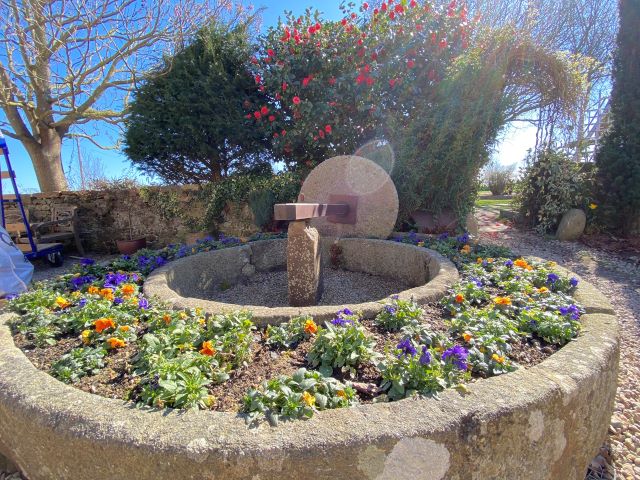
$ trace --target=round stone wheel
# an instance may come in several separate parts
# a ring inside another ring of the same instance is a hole
[[[397,191],[392,180],[385,170],[372,161],[362,157],[352,156],[339,156],[326,160],[310,172],[303,184],[301,190],[305,203],[332,203],[331,197],[339,195],[357,196],[357,212],[354,224],[333,223],[326,217],[312,218],[309,223],[318,230],[322,236],[341,237],[363,237],[387,239],[393,230],[398,216],[399,201]]]

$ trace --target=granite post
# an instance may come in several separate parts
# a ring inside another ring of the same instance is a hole
[[[309,226],[307,220],[291,221],[288,228],[287,259],[289,305],[294,306],[305,306],[316,305],[322,292],[321,265],[319,240],[320,236],[316,229]]]

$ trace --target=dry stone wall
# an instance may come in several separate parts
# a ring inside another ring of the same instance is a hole
[[[73,205],[78,207],[80,235],[86,250],[93,252],[115,252],[115,240],[129,238],[130,224],[133,238],[146,237],[150,247],[161,247],[173,242],[185,240],[190,229],[185,225],[190,223],[183,218],[167,218],[158,206],[146,200],[139,189],[119,189],[113,190],[60,192],[23,195],[22,199],[28,212],[31,223],[50,220],[54,205]],[[253,213],[247,203],[230,203],[225,208],[221,223],[212,226],[210,233],[218,232],[234,236],[248,236],[260,230],[253,224]],[[176,192],[181,211],[194,218],[203,218],[206,206],[196,198],[197,187],[189,185],[178,187],[147,187],[153,190]],[[16,217],[15,212],[6,211],[10,217]],[[13,206],[6,209],[17,208]]]

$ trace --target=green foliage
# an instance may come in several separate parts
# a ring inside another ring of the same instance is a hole
[[[247,68],[250,53],[249,30],[252,24],[251,20],[230,27],[212,24],[202,29],[191,44],[170,58],[139,87],[131,104],[126,124],[125,152],[136,166],[144,172],[161,177],[166,183],[198,183],[217,180],[234,170],[243,168],[246,164],[261,163],[265,155],[261,133],[248,126],[244,118],[244,104],[254,102],[261,97]]]
[[[272,425],[277,425],[280,419],[311,418],[315,411],[329,409],[346,407],[356,403],[355,392],[351,386],[345,385],[333,378],[324,376],[316,371],[311,371],[301,368],[291,376],[280,376],[263,382],[259,389],[249,389],[243,401],[243,410],[249,414],[248,418],[252,421],[263,414]]]
[[[266,340],[266,344],[273,347],[283,349],[289,349],[294,347],[305,338],[309,338],[316,333],[320,328],[315,323],[311,317],[307,316],[300,316],[292,319],[288,322],[282,323],[276,326],[270,325],[266,328],[265,334]]]
[[[522,178],[517,188],[515,203],[526,222],[540,233],[546,233],[554,231],[558,224],[562,215],[571,208],[586,208],[590,200],[590,192],[592,187],[589,174],[584,171],[581,165],[573,161],[565,154],[551,150],[544,150],[529,160],[522,174]]]
[[[408,325],[419,323],[424,312],[413,300],[402,300],[397,297],[391,297],[385,304],[383,309],[374,319],[375,324],[388,331],[396,331]]]
[[[492,195],[502,195],[508,193],[510,193],[513,187],[515,165],[502,165],[497,161],[493,159],[484,169],[482,175],[486,187],[491,191]]]
[[[262,228],[268,225],[272,221],[273,215],[273,208],[276,202],[274,193],[270,190],[254,190],[249,194],[248,201],[254,216],[254,221],[255,225]]]
[[[75,348],[68,353],[63,355],[60,359],[53,364],[51,368],[51,374],[65,383],[72,383],[76,382],[82,377],[95,374],[104,367],[104,359],[107,351],[103,348],[82,347],[80,348]]]
[[[293,173],[283,173],[276,175],[264,175],[242,174],[232,175],[217,182],[203,185],[199,193],[199,198],[206,206],[205,218],[204,222],[209,225],[215,225],[220,219],[226,205],[230,202],[242,202],[249,201],[254,192],[269,192],[273,195],[268,201],[274,203],[285,203],[295,201],[300,188],[300,179],[298,175]],[[269,209],[268,221],[264,220],[268,217],[265,202],[259,206],[260,210],[256,216],[256,224],[259,218],[266,223],[272,219],[273,209]]]
[[[640,234],[640,53],[637,48],[640,43],[640,6],[636,0],[621,0],[619,4],[620,12],[620,26],[616,40],[617,48],[614,59],[613,86],[611,97],[611,118],[613,123],[610,130],[605,136],[596,157],[599,185],[599,211],[611,231],[629,234]]]
[[[467,371],[459,368],[451,362],[443,361],[439,353],[434,349],[430,349],[426,346],[419,346],[416,353],[411,354],[396,348],[388,352],[384,360],[378,366],[382,374],[381,390],[385,391],[389,400],[396,400],[417,395],[432,395],[448,387],[458,385],[469,378]]]
[[[339,323],[326,322],[326,327],[319,332],[307,356],[308,363],[313,367],[319,367],[320,372],[329,377],[332,373],[334,368],[339,368],[344,372],[353,372],[356,366],[374,358],[375,354],[373,349],[375,341],[368,335],[363,327],[359,322],[357,315],[338,314]]]

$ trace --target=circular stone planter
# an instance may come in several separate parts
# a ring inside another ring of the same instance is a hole
[[[619,359],[618,326],[610,304],[595,288],[581,281],[575,297],[588,311],[582,318],[583,330],[579,337],[535,367],[470,383],[465,393],[449,388],[437,398],[418,398],[319,412],[312,419],[280,423],[278,427],[247,428],[242,415],[208,411],[141,410],[121,401],[99,397],[68,386],[34,367],[14,343],[6,323],[12,316],[0,316],[0,465],[3,454],[31,480],[194,479],[248,479],[271,480],[307,478],[319,479],[468,480],[500,479],[537,480],[583,480],[586,468],[606,436],[615,397]]]
[[[338,309],[346,307],[354,311],[361,312],[365,318],[372,318],[385,307],[377,301],[365,303],[302,307],[266,307],[259,305],[238,305],[207,300],[220,284],[234,285],[251,277],[254,273],[286,269],[286,238],[253,242],[239,246],[201,253],[174,261],[152,273],[144,283],[144,293],[151,297],[155,296],[172,304],[177,308],[201,307],[206,312],[213,314],[244,309],[250,310],[253,314],[253,321],[260,326],[284,321],[299,315],[309,315],[320,321],[332,319]],[[435,301],[444,296],[446,289],[458,280],[458,273],[453,263],[435,251],[398,242],[370,239],[349,238],[336,241],[342,250],[342,268],[352,271],[363,272],[378,276],[398,279],[413,287],[398,293],[401,299],[414,299],[419,305]],[[323,264],[327,264],[331,258],[329,250],[335,240],[322,238],[321,243]]]

